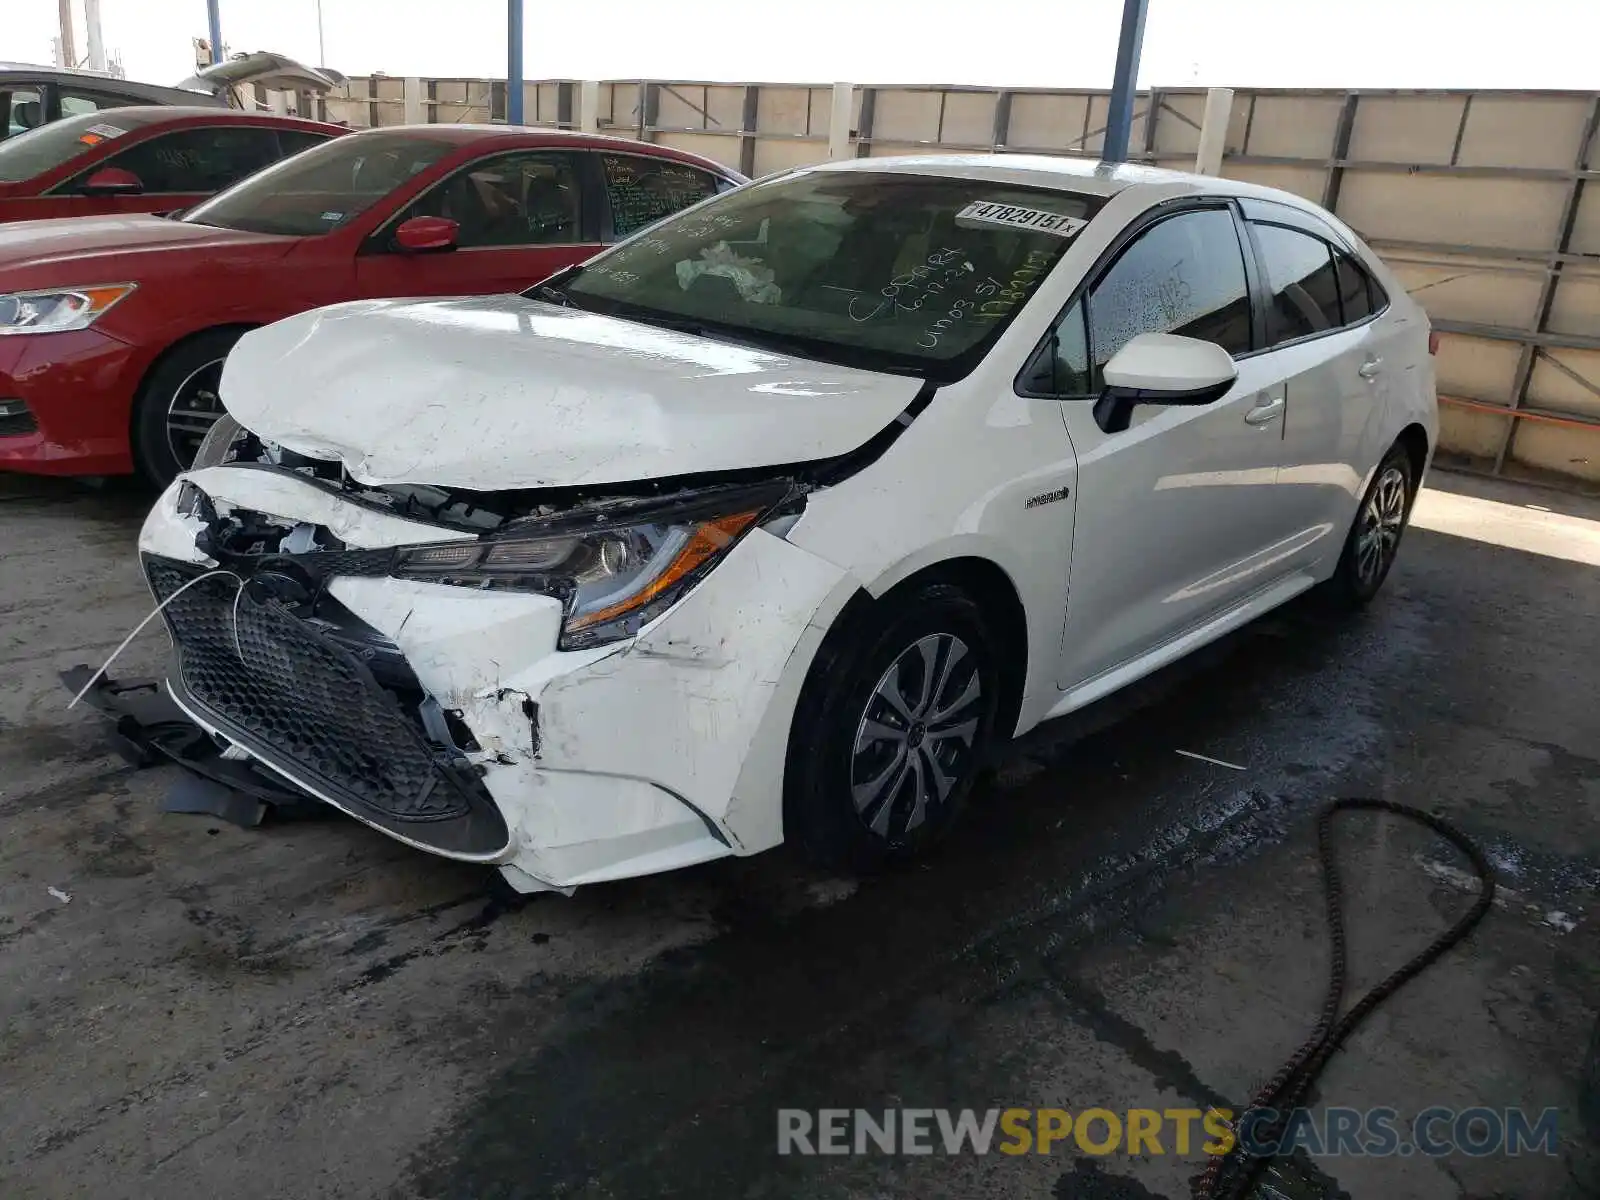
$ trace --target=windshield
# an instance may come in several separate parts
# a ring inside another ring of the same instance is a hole
[[[182,221],[258,233],[303,236],[322,235],[344,226],[406,182],[452,152],[453,142],[412,131],[341,136],[272,165],[188,211]]]
[[[751,184],[651,226],[549,288],[529,292],[618,316],[759,342],[782,350],[875,370],[914,374],[945,383],[968,374],[1103,202],[1099,197],[986,181],[882,172],[810,171]]]
[[[123,123],[119,124],[114,115],[106,113],[89,113],[38,126],[0,141],[0,182],[18,182],[28,180],[59,167],[106,140],[124,135],[134,126]]]

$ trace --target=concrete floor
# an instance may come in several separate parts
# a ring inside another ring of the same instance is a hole
[[[1182,1107],[1243,1100],[1306,1037],[1320,1004],[1327,956],[1312,816],[1325,797],[1370,793],[1434,806],[1491,848],[1506,890],[1479,932],[1380,1011],[1333,1062],[1310,1098],[1315,1105],[1562,1107],[1558,1156],[1332,1158],[1291,1162],[1261,1196],[1470,1198],[1595,1196],[1600,1174],[1573,1112],[1579,1066],[1600,996],[1600,504],[1437,474],[1383,598],[1364,618],[1341,625],[1297,604],[1099,713],[1028,737],[934,862],[858,886],[810,873],[783,852],[500,910],[484,901],[482,873],[414,853],[342,818],[247,830],[156,810],[171,774],[122,767],[92,713],[67,710],[54,670],[105,656],[149,607],[130,552],[143,501],[130,494],[0,478],[0,485],[0,1086],[0,1196],[23,1197],[375,1197],[525,1198],[1184,1197],[1199,1156],[776,1157],[779,1107]],[[1340,825],[1355,988],[1374,983],[1471,902],[1450,851],[1394,821],[1355,815]],[[163,661],[166,639],[153,631],[132,644],[116,674],[149,673]],[[1244,766],[1238,772],[1177,755],[1182,748]]]

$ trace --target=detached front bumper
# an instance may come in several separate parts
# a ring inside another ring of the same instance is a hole
[[[333,603],[313,613],[272,569],[221,571],[194,545],[201,521],[176,509],[182,479],[159,500],[140,536],[147,572],[176,643],[170,693],[196,723],[305,791],[421,850],[500,866],[514,886],[567,888],[766,849],[782,840],[782,771],[795,700],[825,628],[855,587],[840,569],[764,531],[753,531],[681,602],[628,641],[576,652],[558,651],[562,606],[547,596],[474,590],[341,570],[338,555],[458,537],[459,533],[371,511],[283,473],[218,466],[185,477],[218,504],[327,528],[349,549],[333,553],[320,592]]]

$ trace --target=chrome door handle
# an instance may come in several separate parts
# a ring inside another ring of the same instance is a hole
[[[1371,380],[1381,373],[1382,363],[1382,358],[1370,358],[1357,371],[1363,379]]]
[[[1285,398],[1279,397],[1273,399],[1246,412],[1244,419],[1246,423],[1253,425],[1262,425],[1270,422],[1282,415],[1285,407]]]

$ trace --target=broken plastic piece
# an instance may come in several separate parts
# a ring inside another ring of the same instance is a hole
[[[161,806],[163,812],[211,815],[241,827],[252,828],[261,824],[270,808],[266,803],[197,774],[183,773],[173,784]]]
[[[277,820],[330,813],[327,805],[257,765],[252,759],[229,756],[220,744],[188,718],[156,680],[117,681],[97,675],[92,667],[81,665],[60,673],[62,684],[114,723],[116,749],[129,764],[142,768],[170,761],[186,769],[194,779],[178,783],[163,804],[163,811],[209,814],[249,828],[260,824],[269,811]]]

